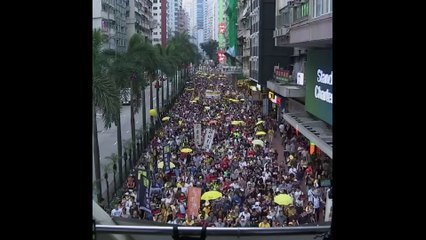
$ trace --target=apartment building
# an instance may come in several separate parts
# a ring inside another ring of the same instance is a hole
[[[153,27],[152,14],[152,4],[153,4],[151,0],[126,0],[127,8],[126,14],[127,18],[127,36],[129,40],[133,34],[138,33],[144,37],[146,41],[152,42],[152,31]]]
[[[93,7],[92,18],[92,25],[93,29],[99,29],[101,30],[105,40],[104,39],[103,49],[113,49],[118,51],[116,52],[124,52],[127,48],[127,36],[126,13],[126,0],[92,0]]]
[[[162,29],[161,26],[162,19],[161,6],[161,0],[152,0],[153,4],[152,5],[152,13],[153,17],[154,27],[152,31],[152,45],[161,44]],[[166,16],[165,16],[166,18],[168,17]]]

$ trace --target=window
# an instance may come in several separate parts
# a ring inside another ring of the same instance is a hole
[[[157,10],[158,8],[157,7],[153,7],[153,10]]]
[[[321,16],[332,12],[332,0],[315,0],[314,7],[314,17],[319,17]]]
[[[155,13],[154,12],[153,16],[157,16],[159,14]]]
[[[153,3],[157,3],[157,0],[153,0]]]

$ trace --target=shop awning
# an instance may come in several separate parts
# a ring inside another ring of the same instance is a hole
[[[332,152],[333,144],[333,137],[332,130],[328,128],[326,124],[320,120],[316,120],[311,117],[305,112],[299,112],[295,113],[285,113],[284,118],[289,124],[295,128],[297,128],[299,132],[311,141],[327,155],[333,160],[333,150]]]

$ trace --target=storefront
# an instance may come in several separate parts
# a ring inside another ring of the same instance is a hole
[[[289,112],[284,113],[284,119],[293,127],[310,140],[311,143],[332,159],[333,157],[332,148],[333,144],[332,121],[333,87],[332,54],[332,49],[309,49],[308,56],[303,76],[299,76],[299,84],[303,82],[305,86],[305,94],[304,105],[305,111]]]
[[[269,91],[268,94],[269,106],[270,112],[274,117],[275,115],[276,120],[279,121],[283,111],[285,111],[285,107],[284,98],[275,93],[271,91]]]

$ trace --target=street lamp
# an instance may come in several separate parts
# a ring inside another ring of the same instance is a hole
[[[127,153],[127,148],[125,148],[125,151],[123,156],[124,164],[125,172],[124,176],[127,177],[128,172],[126,171],[128,171],[127,164],[127,156],[128,158]]]
[[[109,194],[109,188],[108,177],[108,173],[109,172],[105,171],[104,176],[106,182],[107,198],[107,205],[108,207],[110,203]]]
[[[116,185],[116,178],[117,166],[115,162],[113,164],[113,174],[114,188],[114,192],[115,194],[117,190]]]

